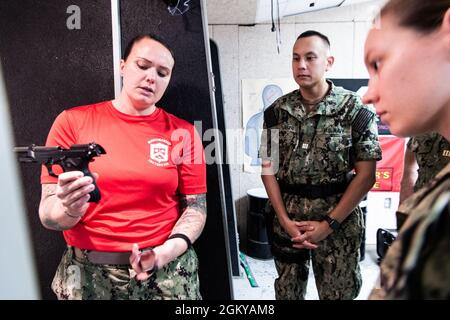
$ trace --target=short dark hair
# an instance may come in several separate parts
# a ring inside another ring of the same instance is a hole
[[[426,34],[435,31],[442,23],[445,12],[450,8],[450,0],[389,0],[381,10],[380,15],[381,16],[389,14],[394,14],[398,19],[400,26],[412,28],[418,31]]]
[[[158,36],[154,34],[148,33],[150,34],[144,34],[138,35],[131,39],[127,45],[123,54],[123,60],[126,61],[135,43],[139,42],[141,40],[146,38],[157,41],[158,42],[168,49],[172,56],[175,62],[175,58],[173,50],[171,48],[163,38]]]
[[[329,47],[331,46],[328,37],[321,33],[317,31],[313,30],[309,30],[300,34],[297,38],[298,41],[300,38],[304,38],[314,36],[316,36],[322,39],[328,46]]]

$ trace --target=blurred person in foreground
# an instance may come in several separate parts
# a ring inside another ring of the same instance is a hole
[[[390,0],[382,9],[377,22],[368,34],[365,46],[365,62],[370,75],[369,88],[363,99],[364,102],[374,104],[382,121],[388,124],[392,133],[404,137],[417,135],[429,132],[436,132],[450,140],[450,48],[450,0]],[[450,164],[448,164],[430,183],[403,202],[398,210],[409,215],[398,236],[389,249],[381,265],[380,284],[376,286],[370,295],[369,299],[450,299]]]

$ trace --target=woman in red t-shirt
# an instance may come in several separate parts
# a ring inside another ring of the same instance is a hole
[[[120,96],[114,100],[65,110],[56,119],[49,133],[46,145],[69,148],[74,144],[86,144],[94,141],[105,149],[106,153],[90,163],[89,167],[95,178],[85,175],[80,171],[64,172],[54,179],[44,168],[41,175],[42,195],[39,212],[43,225],[49,229],[63,231],[68,247],[57,270],[52,287],[59,299],[201,299],[199,288],[197,256],[191,245],[200,235],[206,221],[206,171],[202,143],[193,125],[166,112],[155,105],[163,95],[170,81],[175,61],[173,53],[163,41],[154,35],[141,35],[133,39],[127,47],[120,63],[120,72],[123,79],[123,87]],[[91,194],[97,184],[102,196],[97,203]]]

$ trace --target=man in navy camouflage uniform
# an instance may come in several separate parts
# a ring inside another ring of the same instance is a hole
[[[354,299],[359,293],[362,283],[359,266],[359,250],[363,233],[363,225],[359,203],[375,182],[376,160],[381,159],[381,151],[378,141],[375,114],[373,108],[363,105],[357,94],[336,86],[325,78],[325,73],[332,66],[334,59],[330,54],[330,45],[327,37],[315,31],[306,31],[299,36],[294,44],[292,67],[295,80],[299,84],[299,89],[285,95],[274,102],[265,112],[263,133],[260,153],[262,160],[262,179],[269,197],[269,207],[274,212],[272,250],[278,275],[275,281],[276,299],[304,299],[308,280],[309,264],[311,260],[320,299]]]
[[[404,168],[401,185],[400,198],[400,204],[415,192],[423,187],[435,177],[437,173],[441,171],[450,161],[450,142],[446,140],[443,136],[437,133],[433,132],[412,137],[408,142],[404,160]],[[397,210],[397,228],[400,229],[408,216]]]
[[[414,192],[418,191],[421,188],[428,182],[450,162],[450,142],[446,140],[443,136],[437,133],[429,133],[413,137],[409,140],[407,148],[415,154],[416,161],[418,165],[418,175],[417,180],[414,185]]]

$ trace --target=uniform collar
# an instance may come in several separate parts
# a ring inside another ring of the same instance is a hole
[[[305,109],[301,101],[301,94],[299,88],[291,93],[294,95],[292,103],[281,104],[280,108],[286,111],[290,114],[296,118],[300,120],[306,117],[312,117],[316,115],[332,116],[342,109],[345,104],[341,102],[343,102],[345,98],[345,95],[343,95],[340,87],[336,87],[332,81],[327,79],[326,81],[330,84],[330,88],[327,94],[318,105],[317,108],[306,115]]]

